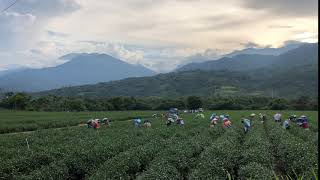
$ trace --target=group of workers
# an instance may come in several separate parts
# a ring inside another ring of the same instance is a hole
[[[168,113],[167,115],[167,119],[166,124],[167,126],[171,126],[175,121],[177,125],[181,127],[184,127],[184,123],[185,125],[183,118],[179,117],[178,113]]]
[[[212,113],[210,117],[210,123],[209,127],[211,128],[215,127],[218,123],[219,120],[222,121],[222,127],[225,128],[229,128],[233,125],[231,123],[230,116],[227,114],[221,114],[220,116],[215,113]]]
[[[88,123],[86,123],[88,128],[98,129],[100,128],[100,124],[104,124],[106,128],[107,127],[110,127],[111,123],[111,119],[107,118],[103,118],[102,120],[98,119],[91,119],[86,122]]]
[[[296,125],[304,129],[308,130],[309,128],[308,118],[304,115],[302,115],[298,118],[294,113],[288,117],[289,118],[284,120],[282,127],[289,130],[291,122],[298,124]],[[231,128],[232,126],[230,115],[226,114],[217,115],[216,113],[212,113],[210,117],[210,122],[209,127],[212,128],[218,125],[218,121],[222,122],[222,128]],[[167,117],[166,125],[170,127],[175,121],[178,126],[183,127],[185,124],[184,120],[179,116],[177,112],[172,113],[173,112],[169,113],[160,115]],[[99,129],[101,124],[105,125],[105,127],[110,127],[111,123],[111,119],[107,118],[103,118],[102,120],[98,119],[91,119],[86,122],[88,128]],[[252,126],[255,118],[256,114],[252,113],[247,117],[242,116],[241,121],[243,125],[244,132],[247,133]],[[135,127],[140,127],[142,126],[150,129],[151,125],[151,121],[148,119],[144,120],[142,125],[142,121],[140,117],[133,119]],[[278,112],[273,116],[274,121],[278,123],[282,123],[282,114]],[[259,112],[259,118],[262,124],[267,120],[267,115]],[[200,118],[204,119],[205,117],[203,113],[199,113],[195,116],[195,120]],[[156,118],[160,116],[158,114],[154,114],[152,117]]]
[[[141,127],[142,123],[142,122],[141,118],[137,117],[138,118],[134,119],[134,123],[135,127],[139,127],[137,128]],[[151,121],[147,119],[148,120],[144,120],[143,125],[143,127],[150,128],[151,126]]]
[[[288,119],[286,119],[283,123],[283,128],[285,129],[289,129],[291,124],[289,123],[294,122],[300,127],[307,130],[309,129],[308,119],[305,115],[301,115],[298,119],[297,116],[293,114],[294,115],[290,115]],[[213,114],[210,117],[210,123],[209,127],[212,128],[216,126],[218,124],[219,120],[222,121],[222,127],[225,128],[230,128],[231,126],[231,120],[230,116],[226,114],[226,115],[223,114],[219,116],[215,113],[211,113]],[[243,125],[244,132],[247,133],[252,126],[256,115],[255,113],[251,114],[247,117],[243,117],[241,118],[241,122]],[[281,117],[283,116],[279,113],[274,114],[274,121],[280,123],[282,122]],[[265,114],[259,113],[259,118],[261,123],[264,123],[267,119],[267,115]]]
[[[296,123],[297,126],[303,128],[303,129],[308,130],[309,128],[309,124],[307,116],[303,115],[301,115],[298,119],[297,116],[294,114],[291,115],[287,118],[289,119],[286,119],[283,123],[283,128],[286,129],[290,129],[290,126],[291,122]],[[274,115],[274,121],[280,123],[282,122],[282,116],[279,112]]]

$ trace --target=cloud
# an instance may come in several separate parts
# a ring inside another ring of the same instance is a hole
[[[295,26],[281,25],[272,25],[268,26],[268,28],[275,29],[289,29],[294,27]]]
[[[19,0],[15,5],[11,7],[8,11],[13,12],[18,12],[24,14],[28,13],[39,17],[40,18],[59,16],[60,15],[67,14],[76,10],[80,9],[80,5],[74,0]],[[10,1],[6,0],[0,2],[0,7],[4,7],[8,5]]]
[[[105,53],[118,58],[132,64],[136,64],[144,58],[144,54],[143,51],[139,50],[132,50],[128,49],[125,45],[114,43],[103,42],[95,41],[79,41],[77,45],[75,43],[74,46],[75,51],[80,52],[86,52],[90,53],[94,52]]]
[[[1,57],[0,66],[9,62],[14,63],[27,63],[26,58],[38,67],[54,64],[59,56],[74,52],[90,52],[106,53],[133,64],[138,63],[159,71],[169,71],[179,64],[201,61],[218,58],[221,54],[245,47],[263,47],[267,45],[277,47],[289,39],[300,41],[316,40],[315,36],[308,36],[302,33],[307,32],[313,33],[318,31],[316,16],[312,16],[311,4],[315,1],[279,0],[263,1],[257,0],[230,0],[226,1],[210,0],[137,0],[106,1],[96,0],[21,0],[6,13],[0,14],[0,53],[5,52],[6,56]],[[10,4],[11,0],[0,0],[0,8]],[[300,6],[304,10],[299,10]]]
[[[53,37],[68,37],[69,35],[69,34],[58,32],[56,32],[48,30],[47,32],[48,36]]]
[[[246,48],[257,48],[262,47],[258,44],[253,42],[248,42],[244,43],[239,43]]]
[[[13,52],[0,52],[0,58],[1,60],[0,69],[5,70],[5,69],[9,69],[13,67],[20,66],[31,68],[38,68],[55,66],[64,62],[64,60],[60,60],[53,57],[48,56],[39,52],[33,51],[17,51]]]
[[[278,14],[278,15],[293,16],[295,17],[300,16],[317,16],[318,8],[318,0],[242,0],[245,7],[256,10],[263,10]]]
[[[20,42],[19,43],[20,39],[24,39],[25,37],[32,38],[33,33],[31,29],[33,29],[37,17],[31,14],[23,14],[15,12],[5,12],[0,14],[0,40],[1,38],[0,46],[0,50],[7,50],[13,48],[17,48],[22,45],[26,43],[26,41],[22,41]]]

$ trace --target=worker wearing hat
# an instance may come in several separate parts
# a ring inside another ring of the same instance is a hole
[[[228,118],[224,118],[223,121],[223,127],[226,128],[230,128],[231,126],[231,122]]]

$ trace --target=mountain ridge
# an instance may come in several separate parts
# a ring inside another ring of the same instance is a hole
[[[151,77],[131,78],[92,85],[80,86],[59,89],[36,93],[38,95],[80,96],[91,97],[128,96],[164,96],[169,97],[195,95],[203,96],[210,95],[232,96],[249,95],[271,96],[271,92],[275,91],[278,96],[289,97],[295,97],[307,94],[314,97],[318,97],[318,84],[317,73],[318,53],[317,44],[310,44],[292,50],[279,56],[259,55],[259,57],[267,57],[263,60],[268,60],[269,57],[274,57],[272,61],[268,61],[266,66],[257,66],[249,70],[243,70],[244,64],[239,67],[235,66],[238,70],[228,68],[222,69],[195,70],[183,71],[177,71],[165,74],[159,74]],[[238,57],[255,57],[258,55],[242,55]],[[232,58],[228,58],[234,61],[236,61]]]
[[[155,72],[144,67],[130,64],[105,54],[84,54],[73,57],[70,61],[57,66],[39,69],[29,69],[14,73],[0,77],[0,88],[5,89],[19,91],[41,91],[61,87],[95,83],[121,79],[129,77],[135,77],[148,76],[156,74]]]

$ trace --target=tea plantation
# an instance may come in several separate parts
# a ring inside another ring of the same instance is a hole
[[[192,179],[318,179],[318,112],[307,111],[303,112],[281,111],[285,119],[292,113],[299,115],[305,114],[310,120],[310,130],[305,130],[292,123],[289,130],[283,129],[281,125],[272,120],[273,115],[277,111],[227,111],[214,111],[218,114],[227,113],[231,116],[232,127],[228,129],[223,129],[220,121],[215,128],[209,128],[209,117],[212,112],[206,111],[204,119],[195,119],[195,114],[180,114],[185,121],[185,127],[180,127],[175,124],[167,127],[164,118],[151,118],[153,113],[160,113],[151,111],[139,112],[135,111],[119,112],[82,112],[78,113],[70,112],[51,113],[43,112],[20,112],[0,111],[0,179],[87,179],[91,180],[102,179]],[[267,113],[269,119],[263,124],[256,118],[251,129],[245,134],[242,128],[241,117],[258,112]],[[110,127],[102,126],[96,130],[78,125],[85,122],[90,118],[102,118],[107,117],[113,119]],[[136,128],[131,120],[137,116],[151,120],[152,128]]]

